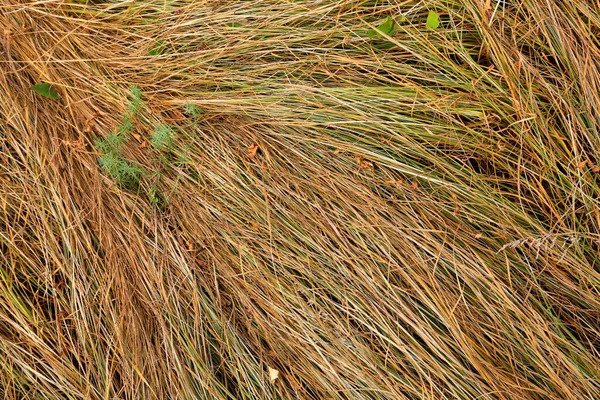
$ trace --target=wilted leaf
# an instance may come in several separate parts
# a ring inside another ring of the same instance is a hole
[[[429,29],[434,29],[438,28],[440,24],[439,19],[439,15],[437,12],[433,11],[429,11],[429,12],[426,23],[426,27]]]
[[[576,169],[580,170],[584,168],[588,163],[588,159],[584,160],[577,164]]]
[[[250,158],[254,158],[255,157],[257,153],[259,148],[258,144],[254,144],[256,143],[252,144],[248,147],[248,155]]]
[[[56,91],[51,87],[49,83],[48,83],[42,82],[44,83],[39,83],[32,86],[31,90],[38,94],[51,99],[59,99],[60,97]]]
[[[384,183],[389,185],[393,185],[397,187],[399,187],[403,184],[403,180],[401,179],[396,179],[398,180],[392,179],[388,180],[387,179]]]
[[[269,367],[268,369],[269,373],[269,378],[271,383],[273,383],[279,376],[279,371],[275,369]]]
[[[368,34],[370,39],[377,37],[382,38],[382,33],[388,35],[388,36],[393,34],[396,28],[395,22],[389,15],[386,20],[386,21],[376,27],[376,29],[369,29]]]
[[[374,167],[373,162],[370,161],[360,156],[356,156],[356,160],[360,169],[371,171],[375,170],[374,169]]]

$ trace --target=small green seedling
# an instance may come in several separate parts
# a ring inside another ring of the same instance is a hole
[[[99,158],[99,164],[114,180],[118,185],[127,189],[134,190],[139,186],[143,171],[140,167],[133,163],[122,158],[121,155],[115,152],[103,153]]]
[[[156,174],[152,174],[154,175],[149,179],[156,181],[152,184],[150,186],[147,190],[147,197],[149,201],[152,205],[158,206],[162,204],[164,199],[159,190],[157,186],[157,182],[160,178],[160,175]]]
[[[385,22],[379,25],[374,29],[369,29],[368,34],[370,39],[378,38],[382,38],[384,34],[390,36],[394,34],[397,29],[397,25],[390,15],[388,16]]]
[[[163,41],[161,40],[157,40],[159,41],[156,41],[153,47],[149,49],[148,53],[152,56],[156,56],[160,54],[164,51],[165,47],[165,45]]]
[[[184,108],[184,110],[185,114],[191,117],[195,117],[193,118],[200,116],[202,113],[200,109],[194,104],[186,104]]]
[[[106,137],[102,139],[98,139],[95,144],[95,147],[100,151],[104,153],[116,153],[120,151],[124,142],[125,142],[126,137],[119,132],[118,131],[114,131]]]
[[[144,171],[139,167],[137,163],[125,159],[122,153],[123,147],[128,140],[128,136],[134,129],[134,117],[144,105],[142,98],[142,92],[140,88],[136,86],[130,88],[131,94],[130,99],[130,103],[122,118],[122,123],[110,134],[106,137],[96,141],[95,146],[100,153],[98,161],[103,170],[120,186],[132,190],[138,189],[140,181],[144,175]]]
[[[137,86],[133,85],[130,88],[131,97],[130,95],[130,103],[128,107],[127,114],[130,114],[129,119],[139,112],[144,105],[144,101],[142,99],[142,93],[141,89]]]
[[[161,151],[166,151],[172,148],[174,143],[174,139],[175,133],[172,127],[166,124],[160,124],[155,126],[154,132],[150,135],[150,141],[156,150]]]
[[[160,198],[159,193],[156,187],[157,186],[152,185],[149,190],[147,194],[149,202],[154,205],[158,205],[159,204],[161,199]]]
[[[32,91],[42,96],[52,99],[59,99],[60,97],[56,91],[52,87],[49,83],[42,82],[34,85],[31,88]]]
[[[438,28],[440,24],[439,19],[439,15],[437,12],[433,11],[429,11],[429,12],[426,23],[426,27],[433,30]]]

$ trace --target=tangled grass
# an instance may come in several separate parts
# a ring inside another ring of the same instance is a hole
[[[501,2],[481,0],[265,0],[261,1],[159,0],[131,1],[3,0],[0,6],[0,391],[5,399],[272,399],[600,399],[600,185],[600,68],[600,6],[597,1],[521,0]],[[31,86],[48,82],[61,98],[52,100],[31,91]]]

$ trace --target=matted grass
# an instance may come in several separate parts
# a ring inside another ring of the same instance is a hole
[[[102,2],[2,0],[0,10],[0,392],[6,399],[209,399],[600,399],[600,213],[599,202],[600,6],[596,1],[512,0],[505,7],[485,0],[144,1]],[[30,89],[45,81],[61,98],[49,99]],[[439,14],[439,27],[430,30],[425,25],[432,12]]]

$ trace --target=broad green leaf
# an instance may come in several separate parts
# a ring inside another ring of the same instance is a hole
[[[429,11],[429,12],[426,23],[426,27],[429,29],[434,29],[438,28],[440,24],[439,19],[439,15],[437,12],[433,11]]]
[[[154,45],[148,52],[151,56],[155,56],[160,54],[163,50],[165,46],[164,47],[164,42],[160,40],[158,40]]]
[[[60,97],[56,91],[51,87],[49,83],[42,82],[34,85],[31,88],[31,90],[40,95],[51,99],[59,99]]]
[[[376,29],[369,29],[368,33],[370,40],[376,37],[380,38],[382,37],[382,33],[388,35],[388,36],[393,34],[396,28],[395,22],[389,15],[386,20],[386,21],[376,27]]]

